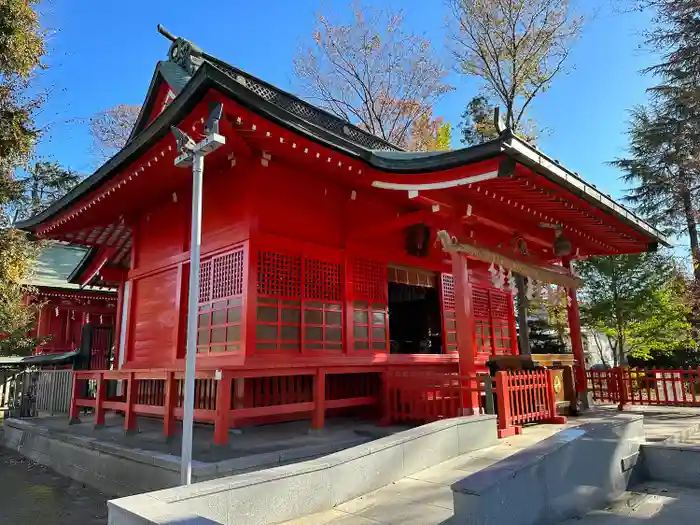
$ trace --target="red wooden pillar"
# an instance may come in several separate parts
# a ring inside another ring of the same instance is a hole
[[[97,385],[95,399],[95,419],[94,423],[96,428],[104,426],[105,422],[105,412],[103,404],[106,396],[106,386],[103,373],[97,373]]]
[[[586,366],[582,343],[579,307],[575,288],[569,288],[567,291],[568,298],[567,303],[567,310],[571,341],[575,364],[576,392],[582,393],[587,391],[587,384],[585,366]],[[564,266],[571,271],[571,260],[565,258],[563,261]]]
[[[71,400],[69,418],[69,424],[73,424],[80,423],[79,414],[79,408],[77,404],[77,399],[79,398],[81,381],[77,377],[74,371],[72,374],[72,381]]]
[[[475,335],[473,309],[472,289],[468,277],[467,259],[461,253],[451,253],[454,284],[456,317],[457,339],[459,358],[459,372],[461,377],[469,377],[476,374],[475,351]],[[463,386],[461,407],[463,414],[477,414],[479,410],[479,394],[472,386],[470,380]]]
[[[133,432],[137,429],[136,422],[136,415],[134,409],[134,404],[136,403],[137,393],[137,385],[134,372],[130,372],[128,375],[125,399],[126,406],[124,424],[124,428],[126,432]]]
[[[171,371],[166,373],[165,386],[164,411],[164,425],[163,429],[166,439],[175,435],[175,426],[176,422],[174,410],[178,400],[177,381],[176,381],[174,372]]]
[[[228,445],[229,413],[231,409],[232,389],[232,385],[233,379],[230,373],[226,371],[222,371],[222,376],[217,385],[216,402],[214,429],[214,444],[219,445]]]
[[[314,409],[312,421],[312,429],[321,429],[324,427],[325,417],[325,398],[326,394],[325,389],[325,376],[326,378],[325,370],[319,368],[314,380]]]

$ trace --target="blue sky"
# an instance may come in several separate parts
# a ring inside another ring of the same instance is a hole
[[[54,159],[73,169],[89,174],[95,168],[87,128],[75,121],[119,103],[142,103],[156,62],[166,57],[169,42],[155,30],[159,22],[176,35],[190,39],[206,51],[285,89],[293,90],[292,59],[301,42],[310,37],[319,0],[270,0],[266,2],[210,1],[200,10],[192,3],[155,0],[132,0],[84,2],[51,0],[42,6],[44,24],[57,32],[50,39],[51,54],[47,60],[49,69],[41,74],[40,83],[50,91],[50,96],[39,117],[39,124],[50,126],[37,151],[38,155]],[[639,70],[653,62],[653,57],[641,49],[641,33],[650,22],[645,13],[616,13],[611,7],[617,0],[580,0],[587,9],[597,8],[597,14],[589,20],[571,55],[568,74],[556,78],[552,88],[537,99],[531,115],[550,131],[538,141],[541,149],[615,197],[620,197],[624,189],[618,178],[620,173],[604,164],[625,151],[628,109],[646,99],[645,90],[654,80],[640,75]],[[444,23],[446,12],[442,0],[393,0],[389,5],[404,8],[410,29],[427,35],[446,60]],[[478,90],[474,81],[452,73],[451,80],[457,89],[444,98],[436,108],[436,114],[457,125],[465,104]],[[326,10],[345,12],[350,0],[324,0]],[[376,0],[368,2],[377,6],[388,5],[388,0]]]

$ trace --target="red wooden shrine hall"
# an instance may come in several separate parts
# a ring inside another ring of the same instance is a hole
[[[72,361],[73,354],[79,351],[84,342],[90,345],[85,350],[89,357],[84,364],[94,369],[110,368],[114,322],[116,318],[117,294],[108,287],[102,286],[81,287],[79,281],[84,269],[89,267],[92,252],[81,247],[58,243],[49,243],[43,248],[37,261],[35,271],[28,283],[32,288],[32,293],[24,299],[38,306],[35,325],[32,335],[42,342],[34,351],[34,355],[51,354],[57,357],[64,353],[66,362]]]
[[[227,144],[205,158],[201,270],[197,338],[197,367],[201,372],[220,370],[238,377],[288,376],[296,370],[314,370],[313,374],[357,375],[334,389],[358,389],[366,374],[396,366],[479,373],[490,356],[518,354],[513,288],[493,280],[488,266],[510,260],[520,273],[545,282],[548,275],[576,282],[566,268],[577,258],[648,251],[666,243],[660,233],[576,175],[506,130],[491,142],[457,151],[408,153],[201,50],[180,37],[172,43],[168,59],[158,63],[135,129],[124,148],[67,196],[21,226],[37,235],[91,247],[94,253],[92,267],[84,272],[84,284],[110,285],[119,290],[116,329],[119,367],[124,370],[184,370],[191,202],[191,170],[173,166],[178,153],[170,128],[174,125],[199,141],[211,103],[224,104],[220,130]],[[583,367],[574,285],[569,286],[573,353]],[[255,394],[244,386],[226,395],[249,397]],[[455,242],[439,243],[437,232],[442,232]]]

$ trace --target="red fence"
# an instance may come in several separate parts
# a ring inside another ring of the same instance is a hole
[[[670,406],[700,406],[700,368],[694,369],[635,369],[618,367],[605,370],[588,370],[587,373],[589,388],[595,402],[618,404],[621,410],[626,404]]]
[[[214,424],[214,442],[218,444],[228,443],[228,429],[253,420],[260,422],[278,421],[295,414],[312,414],[312,427],[323,428],[326,411],[374,405],[379,406],[381,381],[376,369],[305,369],[274,370],[275,376],[269,376],[270,370],[222,371],[218,378],[215,371],[197,371],[195,383],[194,421]],[[78,418],[81,406],[94,409],[95,425],[104,425],[106,410],[122,411],[125,415],[124,426],[127,431],[136,429],[136,415],[163,417],[165,436],[174,435],[176,420],[183,418],[183,371],[75,371],[73,377],[72,396],[70,414],[72,421]],[[117,392],[117,382],[121,382],[121,394],[108,396],[108,392]]]
[[[502,438],[521,433],[523,424],[538,422],[565,423],[567,418],[557,415],[554,387],[554,372],[550,370],[515,370],[513,371],[500,371],[496,373],[496,386],[495,391],[498,415],[498,436]]]
[[[567,418],[557,417],[552,370],[498,372],[494,381],[489,375],[460,376],[456,373],[430,369],[370,367],[336,367],[275,370],[273,377],[270,370],[198,371],[195,382],[194,420],[214,424],[214,443],[223,444],[228,443],[228,429],[252,422],[274,422],[311,415],[313,428],[323,428],[326,412],[367,407],[378,413],[381,407],[382,422],[420,424],[470,413],[498,413],[498,437],[506,437],[520,432],[523,425],[538,422],[564,423]],[[163,419],[165,436],[173,436],[176,422],[183,415],[183,371],[128,371],[74,371],[70,415],[72,420],[78,418],[81,407],[94,409],[95,425],[104,425],[107,410],[121,411],[125,414],[124,427],[128,432],[136,429],[136,416],[155,416]]]
[[[490,378],[482,375],[468,377],[431,371],[407,370],[396,370],[387,373],[386,386],[384,393],[384,421],[388,423],[417,423],[422,424],[442,419],[456,417],[461,415],[462,400],[468,398],[476,392],[480,403],[479,412],[486,413],[485,384]]]

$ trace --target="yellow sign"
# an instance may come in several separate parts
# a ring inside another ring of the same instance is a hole
[[[562,382],[561,377],[555,375],[553,383],[553,388],[555,393],[558,394],[561,392],[562,386]]]

